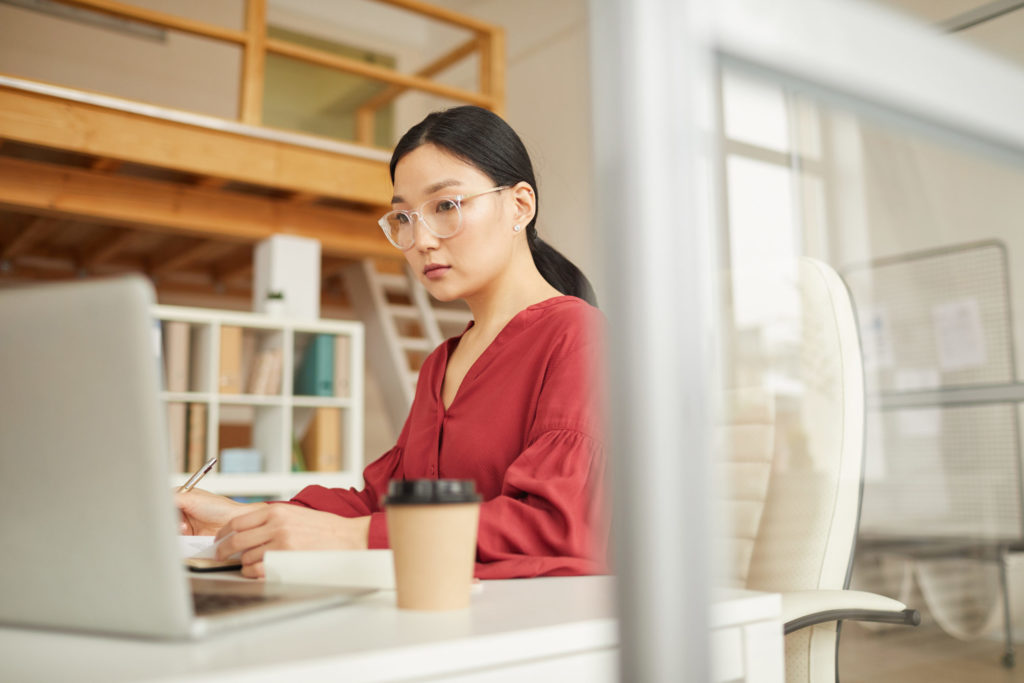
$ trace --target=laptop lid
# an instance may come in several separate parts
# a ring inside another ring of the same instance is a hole
[[[176,637],[188,635],[193,615],[189,583],[180,565],[177,535],[178,516],[171,493],[164,422],[158,399],[159,379],[150,308],[154,300],[150,284],[140,277],[0,290],[0,531],[5,557],[0,566],[0,584],[6,587],[0,605],[0,623]]]

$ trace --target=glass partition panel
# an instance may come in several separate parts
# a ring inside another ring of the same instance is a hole
[[[1011,663],[1008,632],[1024,633],[1024,570],[1012,552],[1024,544],[1020,423],[1024,404],[1024,382],[1018,369],[1024,348],[1024,159],[932,126],[854,105],[849,101],[729,66],[721,78],[719,166],[723,352],[723,447],[716,452],[725,501],[717,574],[722,582],[759,590],[785,591],[845,585],[849,563],[835,546],[835,522],[843,513],[844,458],[856,463],[855,481],[863,484],[851,587],[892,597],[921,612],[924,622],[917,628],[848,622],[842,630],[840,669],[844,680],[923,680],[921,672],[941,661],[957,668],[959,680],[1004,680],[1001,662]],[[817,260],[840,277],[834,289],[807,268]],[[805,554],[821,551],[812,578]],[[849,327],[844,328],[843,299],[850,301]]]

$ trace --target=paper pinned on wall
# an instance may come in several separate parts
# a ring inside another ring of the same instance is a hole
[[[933,306],[932,313],[939,364],[943,371],[957,371],[981,366],[986,363],[987,357],[980,307],[977,298],[970,297],[949,301]]]
[[[941,410],[932,408],[915,408],[897,410],[897,425],[901,435],[921,438],[937,436],[941,430],[942,419]],[[935,368],[903,368],[895,372],[893,376],[893,387],[899,391],[916,391],[933,389],[941,385],[941,373]]]
[[[864,307],[858,310],[858,316],[862,346],[862,353],[865,370],[873,370],[891,367],[894,362],[894,357],[891,330],[888,314],[884,307]]]
[[[912,391],[932,389],[941,385],[941,376],[939,370],[932,368],[902,368],[895,372],[893,378],[893,386],[896,391]]]
[[[938,436],[941,430],[942,421],[941,410],[936,408],[915,408],[898,410],[898,422],[900,430],[904,436],[924,438]]]

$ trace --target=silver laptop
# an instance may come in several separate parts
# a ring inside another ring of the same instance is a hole
[[[177,534],[179,519],[171,490],[166,429],[158,393],[160,385],[151,314],[153,292],[146,279],[134,278],[0,289],[0,541],[2,545],[0,623],[170,638],[197,637],[224,628],[346,602],[369,591],[192,577],[183,567]]]

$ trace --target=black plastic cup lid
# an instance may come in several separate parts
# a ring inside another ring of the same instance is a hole
[[[468,480],[441,479],[437,480],[425,479],[393,480],[389,482],[388,492],[383,501],[384,505],[404,505],[427,504],[460,503],[471,503],[480,502],[481,498],[475,491],[475,481]]]

